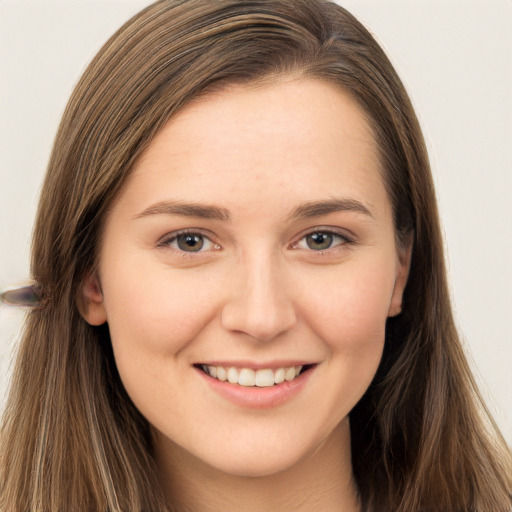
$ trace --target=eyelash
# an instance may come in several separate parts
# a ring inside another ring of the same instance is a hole
[[[158,247],[171,248],[178,253],[188,257],[198,257],[199,254],[213,250],[219,250],[222,248],[207,235],[197,230],[185,229],[170,234],[162,239],[158,244]],[[290,248],[305,250],[314,254],[323,255],[327,252],[333,250],[341,246],[353,245],[355,243],[353,239],[334,230],[326,228],[317,228],[301,235],[298,241],[291,244]],[[316,235],[322,235],[332,237],[332,241],[330,246],[324,249],[315,250],[310,247],[298,247],[302,243],[307,244],[307,238]],[[199,237],[203,243],[197,251],[185,251],[181,247],[173,245],[178,243],[179,236],[188,235],[192,237]],[[203,246],[206,241],[208,245],[207,249],[203,251]],[[338,239],[338,243],[334,242]]]
[[[185,235],[200,237],[203,242],[207,241],[212,246],[207,250],[219,250],[220,246],[212,241],[210,237],[198,231],[186,229],[176,232],[172,233],[166,236],[160,241],[158,243],[158,247],[170,247],[176,251],[183,254],[183,255],[192,256],[197,253],[204,252],[202,245],[198,251],[187,251],[183,250],[178,247],[173,247],[173,244],[178,242],[179,237]]]
[[[298,248],[322,255],[327,251],[334,250],[339,247],[347,245],[354,244],[354,240],[334,230],[326,228],[317,228],[302,235],[299,240],[292,245],[293,248]],[[330,246],[324,249],[315,250],[310,247],[298,247],[302,242],[307,244],[307,238],[316,235],[326,235],[332,237],[332,242]],[[338,243],[334,242],[337,238]]]

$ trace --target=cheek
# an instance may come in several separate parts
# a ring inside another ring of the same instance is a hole
[[[118,363],[124,358],[136,359],[140,356],[149,355],[160,357],[171,357],[188,345],[214,317],[217,309],[215,291],[218,285],[200,272],[177,272],[167,268],[152,272],[145,272],[143,276],[135,272],[127,273],[120,267],[117,272],[111,273],[109,281],[105,287],[105,303],[112,342]]]
[[[334,269],[320,294],[318,287],[310,287],[314,292],[308,294],[307,319],[310,326],[323,341],[328,356],[330,386],[339,391],[333,399],[332,408],[340,407],[340,418],[347,414],[359,400],[370,384],[380,363],[385,340],[385,330],[390,302],[394,285],[394,259],[377,259],[371,262],[348,264]]]
[[[180,273],[167,269],[156,273],[146,272],[142,275],[135,272],[128,273],[118,266],[118,271],[109,273],[109,282],[105,284],[105,302],[112,345],[118,371],[126,391],[142,414],[154,425],[162,419],[154,411],[163,411],[179,425],[189,405],[174,383],[184,380],[190,371],[190,361],[180,355],[188,353],[187,348],[215,317],[217,307],[215,293],[218,285],[199,273],[190,272]]]
[[[394,263],[389,257],[389,261],[377,259],[373,263],[358,262],[337,268],[323,278],[324,285],[319,287],[318,275],[315,286],[308,286],[309,291],[303,295],[307,301],[303,311],[309,322],[333,350],[342,349],[359,352],[365,347],[383,343],[386,322],[394,286]]]

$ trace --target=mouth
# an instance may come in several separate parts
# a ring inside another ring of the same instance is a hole
[[[278,386],[286,382],[291,382],[317,365],[313,364],[307,364],[303,365],[274,368],[265,368],[255,369],[243,367],[210,365],[204,364],[196,364],[195,367],[203,372],[208,376],[219,381],[242,387],[257,387],[261,388]]]

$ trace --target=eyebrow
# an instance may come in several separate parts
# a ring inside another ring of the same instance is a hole
[[[204,204],[175,201],[163,201],[149,207],[134,217],[136,219],[154,215],[178,215],[190,217],[196,217],[200,218],[227,221],[231,221],[231,216],[228,210],[220,207]]]
[[[227,209],[211,205],[176,201],[162,201],[149,207],[134,217],[136,219],[154,215],[177,215],[224,221],[231,221],[231,214]],[[295,209],[289,217],[289,220],[297,220],[311,218],[338,212],[345,211],[359,213],[374,218],[370,208],[358,200],[347,198],[334,198],[332,199],[307,202],[300,205]]]
[[[308,202],[298,206],[291,214],[290,219],[305,219],[329,214],[344,211],[359,213],[374,218],[374,216],[371,211],[370,207],[357,200],[349,198],[333,198],[333,199]]]

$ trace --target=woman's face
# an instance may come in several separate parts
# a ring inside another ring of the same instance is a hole
[[[92,325],[108,322],[117,366],[126,391],[164,445],[233,475],[263,475],[285,470],[316,451],[348,424],[348,414],[369,386],[381,358],[387,316],[399,314],[408,263],[396,250],[391,208],[382,179],[376,145],[369,124],[352,98],[329,83],[311,79],[272,82],[258,87],[234,87],[197,100],[170,121],[147,148],[116,201],[106,222],[97,276],[89,278],[84,289],[88,305],[85,316]]]

